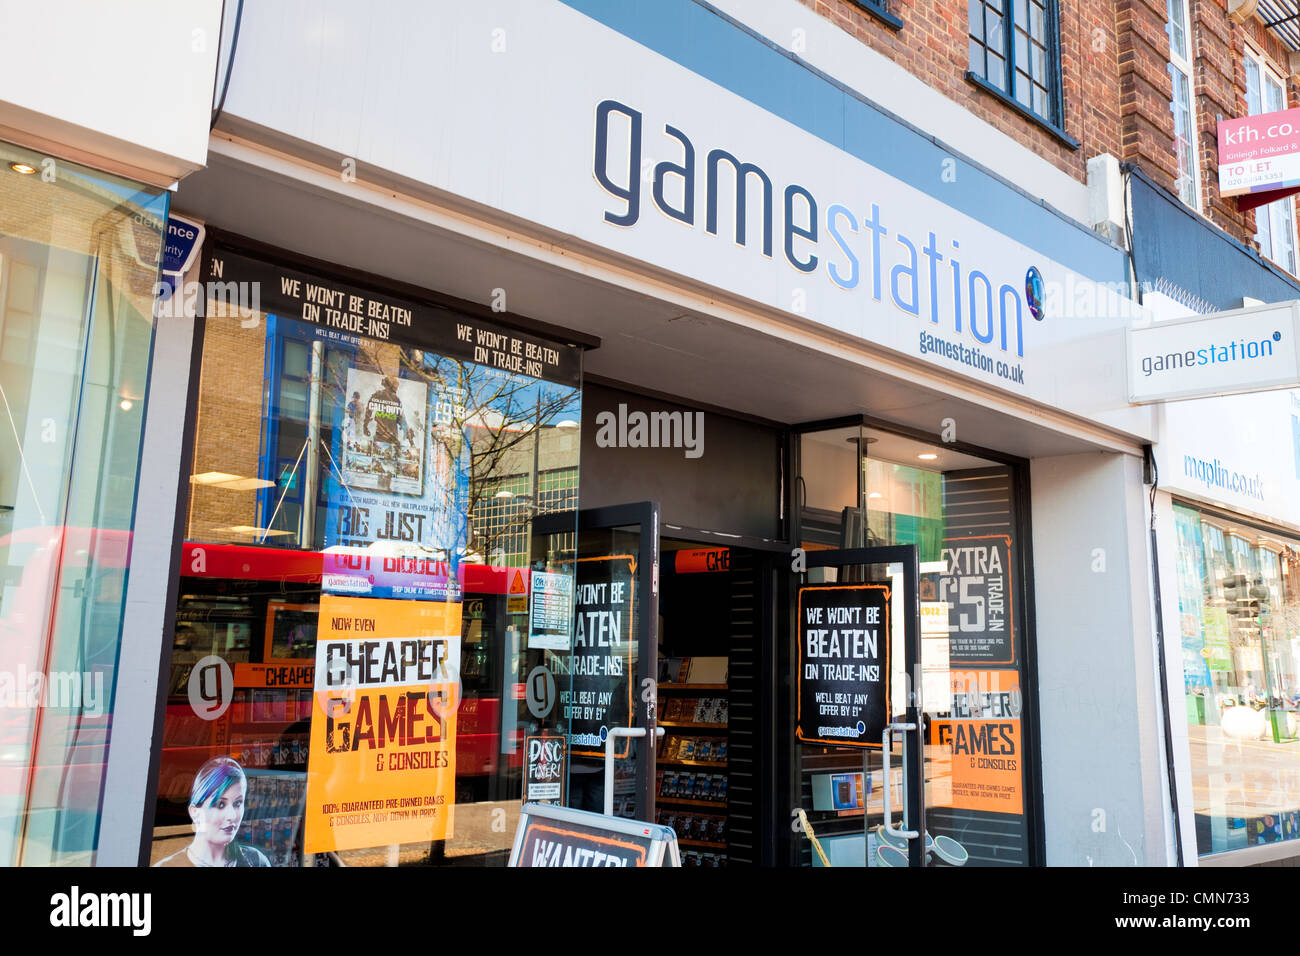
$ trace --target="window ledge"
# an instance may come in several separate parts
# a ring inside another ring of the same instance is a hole
[[[898,32],[905,25],[901,19],[889,13],[884,9],[883,5],[879,6],[869,0],[849,0],[852,4],[867,13],[887,27]]]
[[[1080,149],[1080,142],[1067,134],[1064,130],[1023,106],[1023,105],[973,72],[967,71],[965,75],[966,80],[977,88],[994,97],[1024,117],[1050,133],[1057,140],[1072,150]]]

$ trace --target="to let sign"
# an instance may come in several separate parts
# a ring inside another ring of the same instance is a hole
[[[1253,208],[1300,191],[1300,108],[1220,121],[1218,126],[1219,187],[1222,197],[1238,196],[1240,208]]]

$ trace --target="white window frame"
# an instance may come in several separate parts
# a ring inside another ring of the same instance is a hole
[[[1257,228],[1254,238],[1260,246],[1260,254],[1286,272],[1296,275],[1300,265],[1300,246],[1298,246],[1294,197],[1288,197],[1255,208]],[[1289,108],[1287,82],[1281,73],[1272,67],[1267,57],[1252,46],[1246,45],[1244,57],[1257,68],[1260,84],[1259,94],[1260,98],[1259,110],[1253,110],[1247,96],[1247,106],[1248,116],[1267,111],[1267,84],[1281,91],[1281,109]],[[1276,253],[1276,234],[1279,226],[1284,226],[1290,241],[1290,264],[1280,260]],[[1267,223],[1267,235],[1261,226],[1261,222]]]
[[[1175,116],[1175,134],[1174,147],[1179,166],[1178,193],[1180,200],[1198,212],[1201,211],[1201,189],[1198,118],[1195,101],[1194,73],[1192,68],[1193,30],[1188,0],[1167,0],[1167,20],[1166,31],[1170,39],[1170,57],[1169,70],[1173,86],[1170,107]],[[1191,159],[1190,170],[1182,170],[1182,155],[1177,136],[1177,88],[1180,78],[1185,85],[1187,102],[1187,125]],[[1172,13],[1176,10],[1181,13],[1185,48],[1181,48],[1175,43]],[[1183,179],[1189,180],[1191,202],[1180,186]]]

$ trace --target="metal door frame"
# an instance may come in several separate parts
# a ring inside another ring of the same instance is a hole
[[[653,821],[655,809],[655,750],[657,711],[659,556],[660,515],[658,504],[655,500],[577,510],[576,533],[629,526],[639,526],[637,597],[641,611],[638,645],[636,715],[630,726],[646,728],[646,743],[637,762],[637,798],[636,820]],[[562,534],[574,531],[574,510],[538,515],[533,519],[531,534]]]
[[[923,868],[925,859],[924,740],[925,729],[921,693],[921,668],[919,578],[919,561],[917,545],[891,545],[874,547],[809,551],[804,553],[807,569],[899,563],[903,570],[904,644],[905,676],[907,692],[904,722],[912,724],[916,729],[903,736],[904,770],[906,786],[905,819],[907,828],[919,834],[908,842],[908,867]]]

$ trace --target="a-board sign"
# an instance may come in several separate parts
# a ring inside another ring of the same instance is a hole
[[[798,695],[796,737],[801,743],[880,749],[883,731],[889,720],[890,684],[889,586],[857,583],[853,585],[813,585],[798,589]]]
[[[675,832],[670,827],[573,809],[529,802],[523,805],[508,866],[513,867],[681,867]]]
[[[548,732],[525,737],[525,776],[524,801],[543,803],[561,803],[564,799],[567,764],[567,749],[568,739],[566,735]]]

